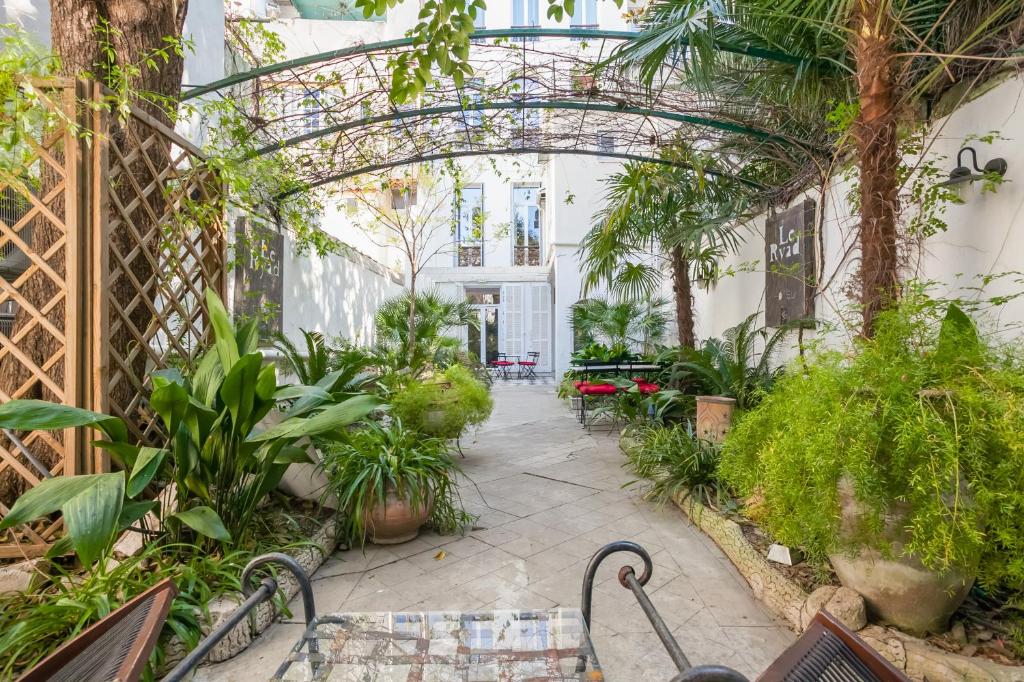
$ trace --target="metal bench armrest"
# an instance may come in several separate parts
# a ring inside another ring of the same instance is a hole
[[[253,582],[255,569],[268,565],[279,565],[288,570],[298,581],[303,600],[304,613],[307,629],[314,623],[316,616],[312,587],[308,576],[300,564],[292,557],[282,553],[269,553],[252,559],[243,570],[241,578],[243,593],[246,597],[245,601],[222,622],[215,628],[164,678],[162,682],[179,682],[195,669],[216,645],[223,639],[260,604],[273,598],[278,588],[277,580],[270,576],[265,576],[255,587]]]

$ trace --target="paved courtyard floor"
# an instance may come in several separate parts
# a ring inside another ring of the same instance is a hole
[[[646,547],[656,566],[647,592],[693,664],[723,663],[753,678],[795,638],[793,634],[754,599],[748,587],[724,555],[675,508],[646,502],[634,487],[622,487],[631,480],[613,434],[583,431],[550,385],[498,385],[493,389],[496,405],[491,419],[476,433],[463,439],[464,470],[472,482],[461,486],[466,509],[480,516],[475,529],[465,537],[447,537],[428,532],[404,545],[338,551],[313,575],[317,611],[460,610],[472,609],[578,607],[584,570],[589,557],[606,542],[628,538]],[[631,594],[614,579],[627,554],[621,554],[606,560],[598,574],[593,607],[593,637],[597,654],[609,681],[668,680],[676,673],[674,667]],[[294,618],[276,624],[234,660],[200,669],[195,679],[245,682],[269,678],[302,632],[300,602],[292,604]]]

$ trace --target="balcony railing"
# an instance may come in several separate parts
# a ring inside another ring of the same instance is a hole
[[[482,245],[478,242],[472,242],[470,243],[457,243],[457,248],[456,261],[458,267],[482,267]]]
[[[535,266],[540,265],[540,246],[515,245],[514,248],[514,265],[519,266]]]

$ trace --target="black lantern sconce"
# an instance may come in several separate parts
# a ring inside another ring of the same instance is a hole
[[[951,171],[949,179],[941,184],[947,186],[952,186],[984,179],[987,174],[996,174],[1004,177],[1008,167],[1005,159],[996,157],[986,162],[983,168],[978,168],[978,159],[976,150],[970,146],[965,146],[959,150],[957,157],[957,167]],[[965,152],[970,152],[973,169],[964,165],[963,158]]]

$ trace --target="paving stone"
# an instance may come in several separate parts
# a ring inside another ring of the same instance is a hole
[[[479,487],[464,481],[460,490],[468,511],[478,516],[475,529],[465,536],[442,536],[428,529],[412,542],[390,547],[367,546],[334,553],[315,575],[314,586],[319,611],[448,610],[579,607],[583,574],[590,557],[605,543],[623,539],[637,542],[650,551],[655,570],[647,592],[693,664],[724,663],[753,678],[794,639],[794,635],[759,604],[724,555],[674,507],[644,501],[638,488],[621,489],[632,475],[622,468],[623,457],[617,446],[617,433],[584,432],[548,385],[499,386],[494,387],[495,411],[489,422],[463,440],[463,470]],[[631,594],[617,583],[617,572],[625,562],[642,571],[640,560],[621,554],[605,561],[595,580],[593,638],[608,680],[670,679],[676,670]],[[202,668],[196,678],[201,682],[268,679],[302,631],[300,625],[278,623],[234,660]],[[444,549],[445,559],[434,558]]]

